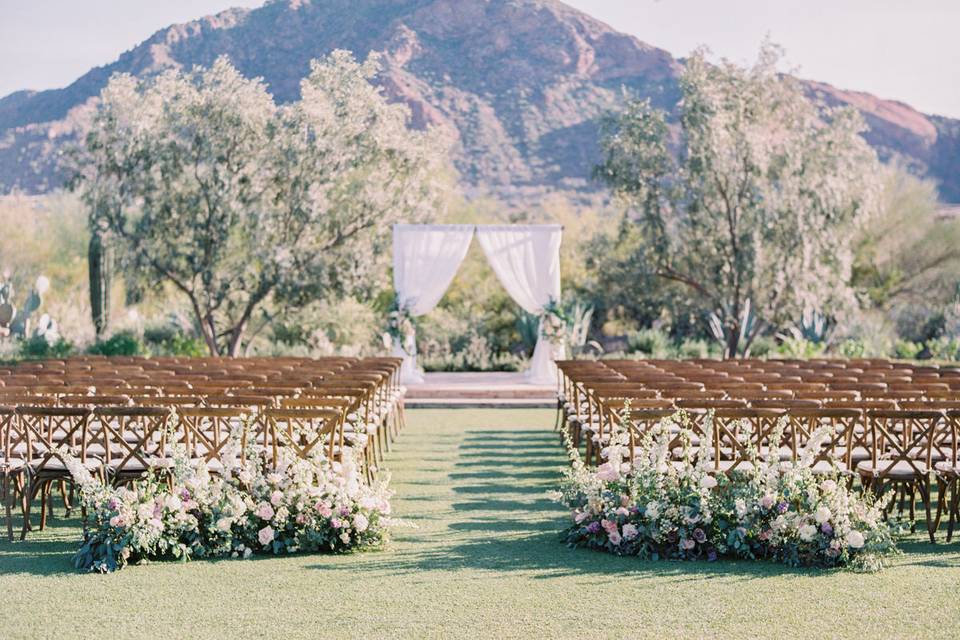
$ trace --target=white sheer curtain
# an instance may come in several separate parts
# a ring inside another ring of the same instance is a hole
[[[558,225],[482,225],[477,227],[477,237],[484,252],[499,280],[514,300],[529,313],[539,315],[551,300],[560,301],[560,257],[559,253],[562,237],[562,227]],[[540,334],[526,379],[533,384],[554,384],[557,379],[555,360],[564,356],[562,345],[553,345]]]
[[[475,225],[411,225],[397,224],[393,229],[394,288],[400,305],[414,316],[426,314],[436,306],[449,286],[468,250],[474,233]],[[405,358],[400,376],[405,383],[423,383],[423,375],[416,363],[416,337],[405,344],[394,341],[393,355]]]

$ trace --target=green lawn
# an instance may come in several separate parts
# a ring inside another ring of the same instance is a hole
[[[914,538],[904,544],[905,554],[880,575],[792,570],[775,565],[740,562],[697,563],[649,562],[563,547],[556,536],[566,521],[563,513],[545,497],[565,463],[548,410],[415,410],[387,462],[394,472],[395,512],[418,526],[398,531],[390,547],[380,552],[341,557],[309,556],[137,566],[109,576],[75,574],[69,561],[78,539],[77,523],[58,520],[48,531],[31,535],[26,543],[0,544],[0,639],[31,637],[77,638],[106,637],[222,638],[423,637],[752,637],[960,638],[960,542],[933,547]]]

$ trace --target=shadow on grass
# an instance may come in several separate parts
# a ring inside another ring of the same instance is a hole
[[[9,543],[5,536],[0,543],[0,575],[19,574],[28,574],[44,576],[51,576],[75,573],[73,562],[73,555],[80,546],[81,540],[80,522],[78,518],[65,519],[61,516],[49,521],[44,531],[35,531],[28,533],[26,540]],[[15,532],[19,537],[19,529]]]

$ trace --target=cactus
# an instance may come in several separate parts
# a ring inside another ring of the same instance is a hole
[[[33,289],[28,296],[22,307],[18,309],[13,303],[14,291],[12,283],[8,280],[0,284],[0,337],[14,336],[23,339],[31,336],[31,315],[42,306],[44,293],[49,289],[50,281],[44,276],[39,276]],[[38,328],[33,334],[39,336],[46,336],[49,330],[51,336],[59,337],[57,330],[57,324],[45,313],[41,318]]]
[[[102,233],[98,231],[94,231],[91,237],[88,253],[88,269],[90,298],[92,319],[98,340],[106,331],[109,324],[110,296],[113,263],[111,246],[105,240]]]

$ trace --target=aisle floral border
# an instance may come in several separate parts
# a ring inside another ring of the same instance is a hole
[[[250,446],[243,457],[235,437],[221,452],[223,474],[212,475],[205,464],[194,464],[181,449],[174,455],[172,466],[154,468],[142,479],[123,487],[113,487],[97,478],[66,449],[58,451],[79,488],[80,499],[88,519],[80,549],[75,553],[74,566],[85,571],[112,572],[132,563],[154,560],[188,560],[194,558],[248,558],[255,554],[314,552],[340,553],[381,547],[388,539],[388,528],[400,522],[391,518],[389,477],[367,484],[356,461],[362,454],[347,448],[341,462],[331,462],[320,453],[304,459],[281,448],[276,466],[268,465],[265,452]]]
[[[817,567],[849,567],[865,571],[880,570],[886,557],[899,553],[896,542],[905,531],[899,522],[885,520],[884,513],[890,495],[877,500],[870,493],[858,494],[838,469],[827,475],[815,474],[812,469],[815,453],[830,435],[830,426],[815,431],[797,463],[781,462],[777,453],[785,422],[778,425],[769,448],[775,453],[763,459],[752,449],[752,464],[729,475],[710,473],[712,451],[699,451],[695,457],[689,419],[681,412],[657,425],[635,444],[635,458],[629,460],[628,433],[615,428],[602,450],[606,461],[594,470],[586,466],[568,437],[564,437],[572,464],[553,497],[569,509],[572,523],[562,535],[567,545],[650,559],[715,560],[721,557],[776,561],[792,566]],[[706,416],[701,442],[711,442],[712,415]],[[680,436],[683,460],[677,463],[670,449]]]

